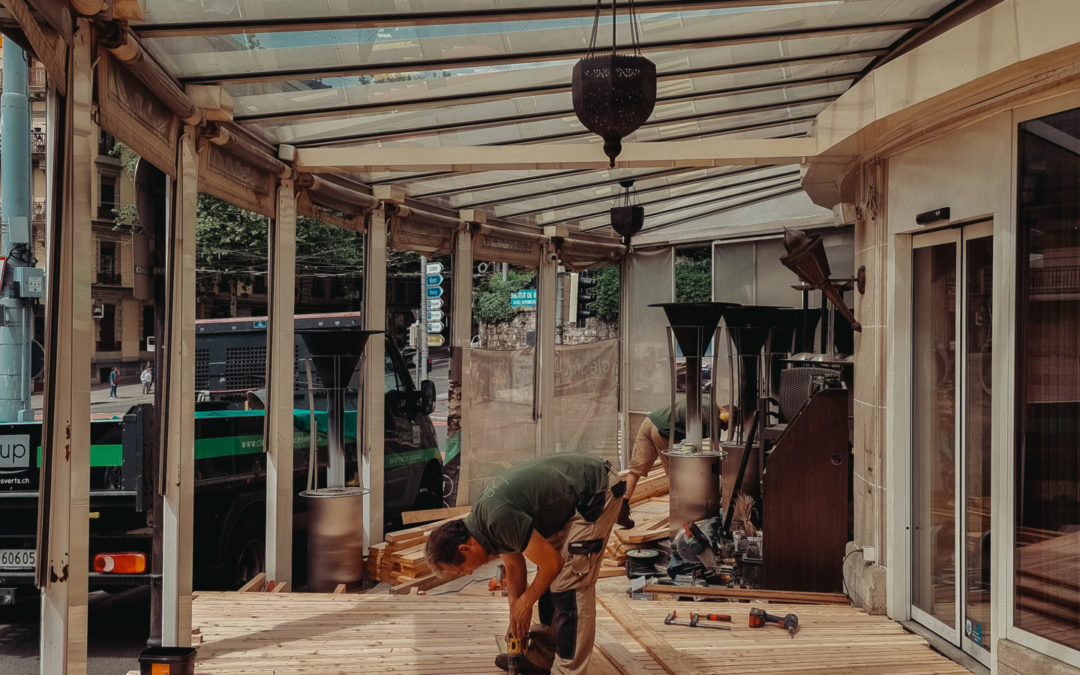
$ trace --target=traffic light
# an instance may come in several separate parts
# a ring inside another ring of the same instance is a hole
[[[577,280],[576,315],[576,319],[579,323],[588,318],[596,315],[596,309],[592,306],[597,299],[595,291],[589,290],[596,286],[598,280],[579,274]]]

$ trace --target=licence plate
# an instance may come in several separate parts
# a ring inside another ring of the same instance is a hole
[[[23,569],[35,567],[36,557],[36,551],[32,549],[0,549],[0,568],[15,569]]]

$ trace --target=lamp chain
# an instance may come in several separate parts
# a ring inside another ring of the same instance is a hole
[[[597,0],[592,30],[589,44],[588,55],[591,58],[594,54],[601,8],[601,0]]]

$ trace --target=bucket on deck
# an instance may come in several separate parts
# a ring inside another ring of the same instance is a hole
[[[143,650],[139,655],[140,675],[194,675],[197,648],[189,647],[154,647]]]
[[[363,576],[363,499],[369,490],[359,487],[335,487],[304,491],[299,494],[307,500],[308,525],[308,582],[311,590],[318,592],[332,591],[337,584],[359,582]]]
[[[718,516],[721,509],[721,462],[725,454],[721,451],[695,451],[678,447],[673,450],[662,451],[668,458],[670,516],[669,525],[670,534],[673,538],[682,528],[683,524]]]

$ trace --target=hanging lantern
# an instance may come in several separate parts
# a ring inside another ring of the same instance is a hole
[[[614,230],[622,236],[624,245],[629,247],[632,236],[640,231],[644,224],[644,207],[632,203],[631,189],[634,184],[634,180],[624,180],[619,183],[624,189],[620,203],[610,209],[611,225]]]
[[[638,26],[632,0],[628,1],[631,35],[632,54],[618,54],[616,38],[616,0],[612,0],[612,43],[610,53],[601,55],[594,53],[600,14],[601,1],[597,0],[596,10],[588,55],[574,65],[572,80],[572,97],[574,110],[579,120],[587,129],[604,139],[604,153],[610,158],[610,167],[615,167],[615,159],[622,150],[621,139],[630,134],[643,124],[653,112],[656,96],[656,66],[641,55],[638,34]]]

